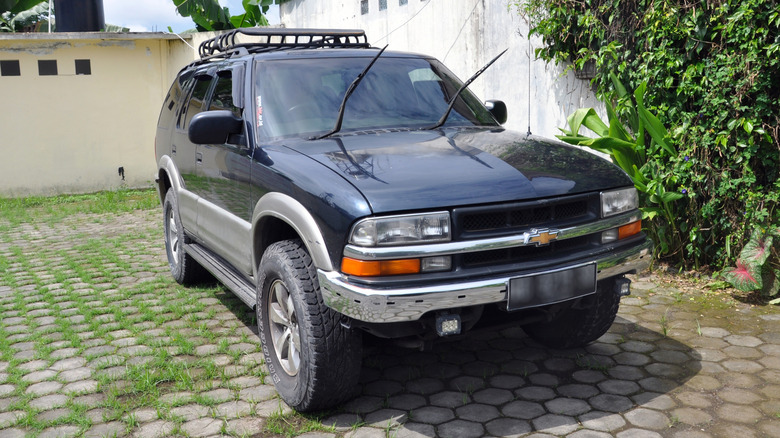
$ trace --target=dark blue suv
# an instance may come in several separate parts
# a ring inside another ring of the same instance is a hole
[[[165,243],[172,274],[182,285],[200,281],[207,270],[256,311],[267,369],[285,403],[301,411],[325,409],[348,399],[360,374],[362,332],[420,348],[436,338],[464,333],[486,313],[493,320],[521,324],[531,338],[555,348],[578,347],[601,337],[613,323],[621,296],[629,293],[630,281],[623,276],[648,266],[653,248],[642,231],[635,189],[626,174],[604,159],[561,143],[502,129],[507,109],[500,101],[481,102],[444,65],[426,55],[392,52],[370,47],[362,30],[242,29],[225,33],[200,45],[201,59],[181,70],[171,87],[161,110],[156,138],[157,183],[164,212]]]

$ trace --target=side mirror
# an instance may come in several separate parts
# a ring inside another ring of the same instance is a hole
[[[226,110],[203,111],[195,115],[191,120],[188,130],[188,137],[190,141],[196,144],[223,144],[227,142],[230,135],[237,134],[241,134],[243,129],[243,123],[242,119],[235,116],[231,111]]]
[[[493,116],[499,124],[504,124],[507,119],[507,108],[504,102],[499,100],[489,100],[485,102],[485,106],[488,110]]]

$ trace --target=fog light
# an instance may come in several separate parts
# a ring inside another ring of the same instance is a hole
[[[451,258],[450,256],[438,256],[436,257],[429,257],[421,259],[421,271],[424,272],[449,271],[452,265]]]
[[[619,234],[618,229],[614,228],[616,229],[611,229],[603,232],[601,236],[601,243],[604,244],[610,243],[618,240]]]
[[[455,314],[450,314],[445,313],[441,314],[438,314],[436,318],[436,328],[438,336],[444,336],[460,334],[461,330],[461,320],[459,315]]]
[[[614,283],[615,292],[620,296],[626,296],[630,295],[630,288],[631,280],[627,278],[617,278]]]

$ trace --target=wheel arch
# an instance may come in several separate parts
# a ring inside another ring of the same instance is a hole
[[[256,270],[261,257],[268,246],[278,241],[296,238],[300,238],[317,268],[330,271],[333,267],[321,230],[308,210],[299,202],[290,196],[276,192],[265,194],[255,206],[252,218],[252,263],[255,278],[258,278]]]
[[[159,159],[157,176],[156,181],[159,198],[161,203],[163,203],[167,192],[169,189],[174,188],[178,194],[182,186],[182,179],[174,162],[169,156],[165,155]]]

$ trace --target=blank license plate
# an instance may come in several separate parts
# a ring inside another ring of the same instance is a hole
[[[596,292],[596,264],[589,264],[581,266],[537,274],[532,274],[511,279],[509,283],[508,302],[508,310],[517,310],[551,304],[590,294]]]

